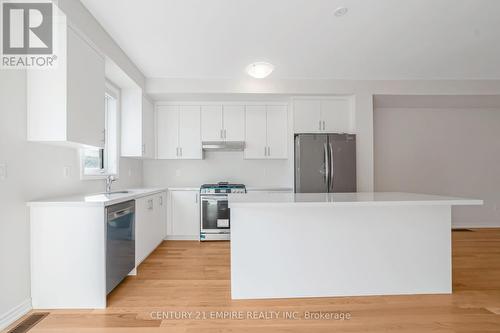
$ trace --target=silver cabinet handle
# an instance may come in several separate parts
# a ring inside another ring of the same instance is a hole
[[[323,130],[326,130],[326,121],[323,121]]]
[[[223,139],[223,129],[220,129],[220,138]]]
[[[264,150],[264,156],[267,156],[267,148],[265,145]]]
[[[142,154],[145,154],[146,152],[146,144],[143,144],[142,147]]]
[[[268,146],[267,150],[268,148],[268,156],[267,154],[268,157],[271,156],[270,147]]]
[[[195,203],[198,203],[198,195],[196,192],[195,197]]]
[[[180,155],[178,156],[182,157],[183,154],[182,147],[179,147],[179,148]]]
[[[153,201],[154,200],[150,199],[148,201],[148,209],[151,210],[153,209]]]
[[[160,206],[163,206],[163,196],[160,196],[159,199]]]
[[[319,122],[319,130],[321,130],[321,119]]]
[[[179,154],[179,147],[176,147],[176,155],[178,158]]]

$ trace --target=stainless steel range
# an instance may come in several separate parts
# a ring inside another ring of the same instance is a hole
[[[230,240],[230,211],[228,207],[228,194],[233,193],[246,193],[245,185],[239,184],[230,184],[226,182],[220,182],[216,184],[205,184],[200,187],[200,208],[201,212],[200,217],[200,241],[221,240]]]

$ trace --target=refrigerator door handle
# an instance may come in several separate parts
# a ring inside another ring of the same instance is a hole
[[[329,182],[330,174],[329,176],[330,169],[328,152],[327,145],[328,144],[324,143],[324,151],[325,169],[325,180],[327,187],[327,191],[329,187]]]
[[[333,167],[334,153],[333,149],[332,144],[333,143],[329,142],[330,158],[330,163],[329,161],[330,168],[330,172],[329,187],[329,192],[333,192],[334,190],[333,186],[334,180],[334,169]]]

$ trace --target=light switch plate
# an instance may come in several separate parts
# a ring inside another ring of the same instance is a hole
[[[3,163],[1,164],[0,165],[0,180],[5,180],[7,177],[7,165]]]

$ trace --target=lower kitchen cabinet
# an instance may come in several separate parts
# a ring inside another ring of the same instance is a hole
[[[163,240],[166,235],[166,192],[161,192],[156,194],[136,199],[136,224],[135,228],[136,244],[136,266],[140,264]]]
[[[167,238],[174,239],[199,240],[200,228],[200,215],[199,190],[169,190],[168,222],[167,225]]]

